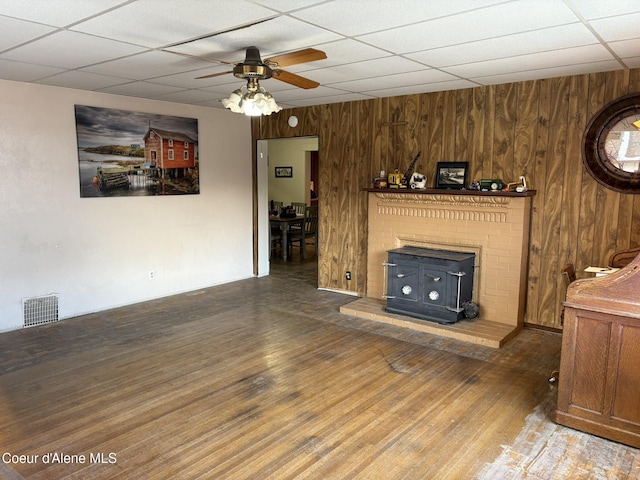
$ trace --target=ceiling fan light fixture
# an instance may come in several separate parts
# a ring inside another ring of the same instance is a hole
[[[254,78],[249,78],[246,85],[236,90],[227,98],[221,100],[223,106],[235,113],[242,113],[248,116],[253,116],[268,115],[283,110],[276,102],[272,95],[259,85],[258,80]]]

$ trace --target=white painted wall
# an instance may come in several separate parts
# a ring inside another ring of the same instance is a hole
[[[0,332],[22,327],[22,298],[58,293],[61,319],[233,281],[253,276],[251,136],[249,118],[224,110],[0,80]],[[159,197],[80,198],[74,104],[197,118],[199,123],[200,194]],[[155,279],[150,281],[148,273],[155,270]]]

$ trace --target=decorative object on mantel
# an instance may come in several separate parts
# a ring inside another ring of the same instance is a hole
[[[382,189],[387,188],[388,185],[385,171],[383,170],[381,171],[380,172],[380,176],[373,179],[372,183],[374,188]]]
[[[427,178],[426,176],[416,172],[414,172],[411,177],[410,181],[409,182],[411,189],[425,189],[426,187]]]
[[[388,188],[395,189],[407,188],[404,179],[404,175],[397,170],[393,173],[390,173],[388,177]]]
[[[492,191],[494,192],[503,190],[504,185],[501,179],[482,179],[479,181],[480,191]]]
[[[438,162],[437,165],[435,189],[448,189],[461,190],[466,188],[468,181],[468,162]]]
[[[518,182],[511,182],[506,185],[502,190],[505,191],[515,191],[521,193],[526,191],[527,187],[526,180],[524,176],[520,176],[520,181]]]
[[[413,159],[404,175],[404,176],[402,180],[405,187],[411,186],[411,182],[413,181],[413,174],[415,170],[415,167],[421,155],[421,151],[419,151],[415,157]],[[410,187],[413,188],[415,187]]]

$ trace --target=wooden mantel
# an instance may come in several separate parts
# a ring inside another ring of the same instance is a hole
[[[493,347],[500,347],[520,330],[524,323],[531,200],[535,192],[484,192],[468,190],[448,190],[378,189],[366,189],[369,194],[367,258],[367,296],[343,307],[341,312],[348,314]],[[451,325],[442,325],[384,312],[385,302],[382,297],[386,289],[383,278],[383,264],[389,250],[408,245],[476,253],[476,264],[474,274],[474,301],[480,305],[480,317],[470,320],[463,320]]]

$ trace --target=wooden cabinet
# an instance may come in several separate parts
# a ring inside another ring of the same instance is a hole
[[[606,277],[576,281],[569,286],[565,306],[563,337],[556,417],[557,423],[616,441],[640,448],[640,255],[633,262],[623,269]]]

